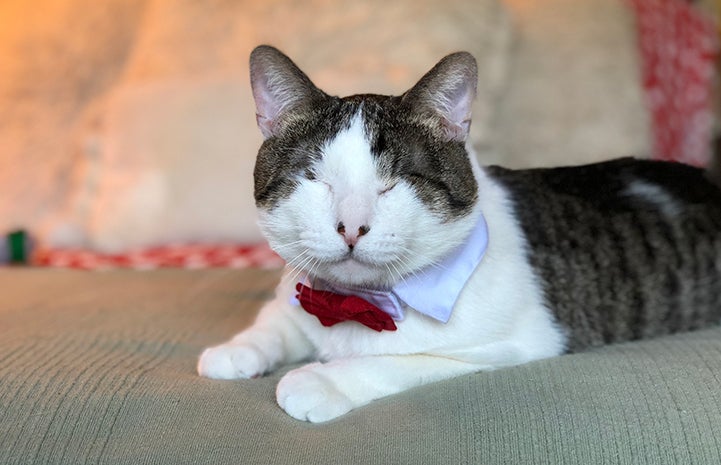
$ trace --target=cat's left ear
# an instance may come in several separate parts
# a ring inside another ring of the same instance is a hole
[[[440,131],[448,140],[465,141],[470,130],[472,102],[475,100],[478,76],[476,60],[469,52],[458,52],[445,57],[425,75],[421,79],[416,85],[402,96],[402,103],[420,122]]]

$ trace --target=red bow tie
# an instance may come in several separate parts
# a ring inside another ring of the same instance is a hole
[[[346,296],[327,291],[315,290],[297,282],[296,289],[298,293],[297,297],[303,309],[318,318],[322,325],[329,327],[344,321],[353,320],[379,332],[383,330],[395,331],[397,328],[391,316],[369,302],[357,296]]]

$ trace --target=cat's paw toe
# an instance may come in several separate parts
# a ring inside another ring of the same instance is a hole
[[[261,353],[255,348],[243,345],[226,344],[215,347],[208,348],[202,353],[199,359],[197,368],[199,375],[214,379],[240,379],[256,377],[262,375],[266,368],[265,360]]]
[[[278,403],[289,415],[296,419],[316,423],[328,421],[345,414],[353,408],[351,400],[341,392],[329,381],[313,371],[313,364],[289,372],[281,379],[277,387],[276,395]]]

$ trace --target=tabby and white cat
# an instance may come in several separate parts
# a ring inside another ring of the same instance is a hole
[[[277,386],[277,402],[292,417],[313,422],[327,421],[374,400],[416,386],[472,372],[514,365],[604,344],[698,328],[721,320],[721,192],[701,170],[678,164],[628,159],[577,167],[519,170],[478,166],[467,139],[477,78],[475,58],[463,52],[446,56],[411,89],[400,96],[358,95],[345,98],[332,97],[319,90],[285,55],[270,46],[259,46],[251,55],[251,78],[259,126],[265,138],[258,155],[255,172],[255,195],[263,230],[272,247],[289,262],[274,300],[264,306],[254,324],[225,344],[205,350],[197,364],[200,375],[220,379],[253,378],[285,364],[317,360],[286,373]],[[334,317],[347,309],[334,298],[354,299],[352,306],[376,305],[388,320],[371,329],[358,321],[337,321]],[[332,292],[361,299],[334,296],[324,315],[313,309]]]

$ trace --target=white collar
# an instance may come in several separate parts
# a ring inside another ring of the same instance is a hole
[[[404,320],[404,305],[444,323],[449,320],[454,306],[471,275],[483,258],[488,242],[488,233],[485,218],[481,214],[479,220],[465,242],[457,247],[440,263],[426,268],[400,281],[390,290],[378,290],[343,286],[316,279],[311,284],[306,277],[306,284],[315,289],[331,291],[343,295],[356,295],[375,305],[390,315],[395,321]],[[293,298],[293,303],[298,305],[298,301]]]

